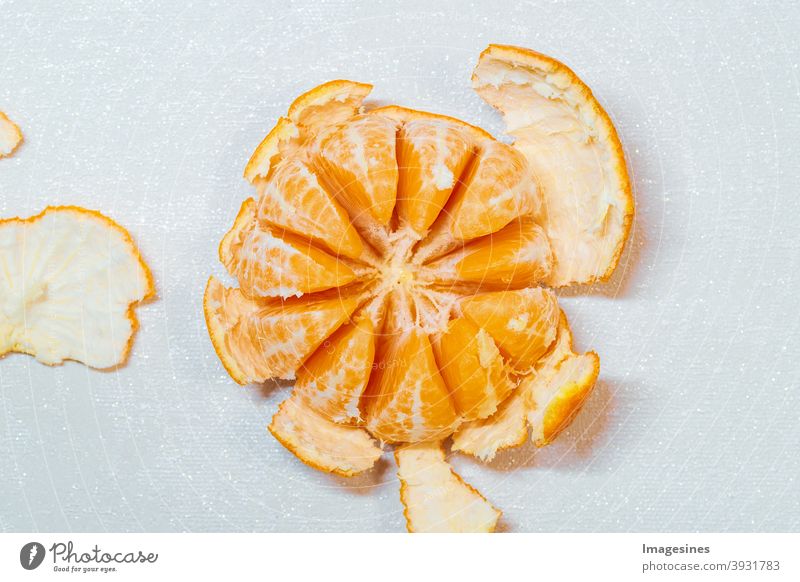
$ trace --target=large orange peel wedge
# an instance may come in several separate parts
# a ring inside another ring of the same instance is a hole
[[[531,50],[512,46],[492,45],[481,54],[472,76],[473,86],[480,96],[504,115],[507,133],[515,138],[514,145],[527,159],[539,185],[543,205],[539,218],[549,237],[555,256],[555,266],[547,281],[552,287],[576,283],[587,284],[608,279],[616,267],[632,223],[634,208],[633,196],[622,147],[612,121],[585,83],[563,63]]]
[[[573,351],[572,336],[566,317],[562,311],[558,327],[558,335],[549,352],[536,364],[535,371],[522,379],[515,392],[501,406],[497,413],[488,418],[464,423],[453,436],[453,450],[473,455],[483,460],[491,460],[499,450],[524,444],[530,431],[535,446],[540,447],[547,445],[571,422],[593,389],[599,372],[599,358],[595,352],[578,354]]]
[[[381,456],[383,452],[366,431],[360,428],[336,423],[308,408],[293,395],[282,403],[269,426],[269,430],[278,441],[305,463],[314,468],[348,477],[361,473],[371,468]]]
[[[531,429],[536,446],[547,444],[569,423],[590,393],[600,365],[596,353],[573,353],[569,328],[550,287],[607,279],[616,265],[630,225],[634,205],[621,148],[611,121],[582,82],[562,64],[531,51],[493,45],[482,54],[472,80],[479,95],[503,112],[514,145],[502,143],[483,130],[459,119],[393,105],[372,108],[365,101],[372,85],[341,80],[323,84],[298,97],[252,155],[244,176],[255,185],[255,198],[246,201],[220,246],[220,259],[239,286],[231,289],[212,276],[205,291],[204,310],[212,343],[228,373],[241,385],[273,378],[296,379],[293,396],[282,405],[269,430],[305,463],[326,471],[349,474],[368,469],[376,452],[371,438],[395,445],[409,530],[492,530],[500,513],[450,471],[440,445],[452,436],[453,449],[490,460],[498,450],[524,443]],[[342,449],[325,440],[337,439],[338,430],[344,431]]]
[[[431,442],[404,446],[396,449],[395,454],[401,486],[400,497],[405,509],[404,514],[406,518],[408,531],[414,533],[450,532],[455,533],[484,533],[493,532],[502,513],[494,507],[476,490],[461,479],[446,461],[440,442]]]
[[[60,364],[65,360],[75,360],[94,368],[105,369],[125,363],[138,325],[134,310],[136,305],[154,294],[153,278],[128,232],[113,220],[95,211],[71,206],[47,207],[42,213],[26,219],[14,218],[0,221],[0,355],[10,352],[25,353],[48,365]]]
[[[21,129],[0,110],[0,158],[10,156],[23,140]]]

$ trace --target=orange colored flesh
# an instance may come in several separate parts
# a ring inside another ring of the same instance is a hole
[[[465,420],[484,418],[494,413],[498,406],[508,395],[514,386],[510,378],[503,358],[491,337],[468,319],[461,317],[451,321],[446,332],[435,342],[437,361],[441,373],[450,391],[457,410]]]
[[[314,162],[318,172],[326,176],[330,183],[330,188],[352,215],[366,212],[377,220],[380,224],[387,225],[391,219],[395,205],[398,177],[396,153],[396,136],[397,124],[391,120],[378,116],[361,116],[344,125],[323,138]]]
[[[423,118],[406,122],[399,131],[397,156],[399,171],[398,191],[402,193],[397,202],[397,212],[401,225],[408,225],[419,233],[424,234],[439,215],[472,156],[472,139],[465,129],[450,122]]]
[[[464,315],[479,327],[487,330],[497,344],[501,352],[508,357],[515,369],[522,371],[530,370],[545,353],[555,340],[559,318],[559,308],[554,295],[548,291],[538,288],[515,291],[502,291],[485,293],[466,298],[461,302]]]
[[[303,236],[324,247],[333,254],[358,259],[364,250],[363,242],[350,221],[346,211],[322,186],[309,166],[299,159],[287,159],[276,166],[269,179],[259,186],[258,219],[264,223],[288,230],[297,235]]]
[[[360,399],[371,374],[375,352],[375,330],[370,320],[365,318],[358,323],[344,325],[321,345],[303,365],[298,372],[294,393],[305,404],[327,418],[337,422],[361,421],[359,407]]]
[[[370,380],[370,388],[365,396],[367,413],[367,426],[371,433],[388,442],[416,442],[441,438],[451,433],[458,419],[446,385],[440,374],[428,336],[415,329],[394,340],[381,361],[381,365]]]

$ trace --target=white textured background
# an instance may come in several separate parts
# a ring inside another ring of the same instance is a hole
[[[483,1],[448,7],[432,2],[265,2],[21,2],[0,1],[0,108],[21,125],[27,141],[12,159],[0,160],[0,216],[28,215],[48,204],[77,204],[102,210],[129,228],[155,272],[159,299],[138,310],[142,326],[128,366],[117,373],[98,373],[72,363],[51,370],[17,354],[0,360],[0,531],[402,530],[404,526],[392,461],[367,476],[347,481],[307,469],[266,433],[265,426],[287,389],[239,388],[227,377],[211,348],[201,314],[201,293],[209,272],[221,273],[215,246],[250,190],[240,174],[250,152],[298,93],[334,77],[374,82],[374,98],[453,115],[499,132],[499,118],[469,89],[469,76],[478,54],[491,41],[532,47],[564,60],[591,86],[618,126],[635,184],[638,214],[633,235],[613,282],[564,297],[579,347],[600,352],[602,380],[572,428],[547,450],[519,449],[486,466],[458,456],[452,460],[462,475],[505,512],[504,529],[515,531],[800,531],[800,226],[800,111],[798,78],[800,10],[790,2],[567,3]]]

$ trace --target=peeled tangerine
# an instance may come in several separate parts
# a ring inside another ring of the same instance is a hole
[[[361,105],[372,86],[337,80],[303,94],[258,147],[244,172],[256,187],[256,198],[246,200],[220,246],[220,259],[239,286],[231,289],[212,276],[205,292],[204,310],[213,345],[231,376],[242,385],[277,378],[296,380],[292,396],[281,405],[268,428],[278,440],[310,466],[347,476],[370,469],[382,454],[383,443],[394,443],[409,531],[492,531],[501,513],[451,471],[440,444],[452,436],[454,449],[489,460],[499,449],[524,443],[531,428],[536,446],[550,442],[575,415],[593,387],[600,366],[596,353],[574,354],[569,327],[553,293],[541,284],[588,283],[608,277],[616,264],[630,224],[633,204],[621,149],[611,122],[583,84],[562,64],[524,49],[492,46],[482,54],[473,79],[480,95],[502,110],[516,141],[513,147],[460,120],[393,106],[367,110]]]
[[[24,220],[16,218],[0,221],[0,356],[11,351],[34,355],[42,364],[55,365],[67,360],[76,360],[94,368],[109,368],[123,363],[128,355],[137,325],[133,306],[154,294],[153,280],[128,232],[112,220],[96,212],[76,207],[49,207],[40,214]]]

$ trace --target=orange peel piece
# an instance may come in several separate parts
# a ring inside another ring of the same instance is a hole
[[[531,50],[512,46],[490,45],[480,56],[472,77],[473,88],[487,102],[503,114],[507,133],[515,138],[514,146],[526,157],[540,189],[543,205],[537,217],[550,238],[555,257],[554,268],[547,281],[550,286],[563,286],[575,283],[584,284],[607,280],[614,271],[629,234],[634,212],[634,201],[622,147],[615,128],[610,118],[589,89],[572,70],[557,60]]]
[[[463,424],[453,435],[451,450],[469,454],[485,461],[493,459],[497,452],[504,449],[520,446],[525,443],[528,437],[527,409],[525,399],[521,392],[516,390],[499,406],[497,412],[489,418],[471,421]]]
[[[364,429],[335,423],[310,409],[293,395],[280,405],[268,428],[275,438],[303,462],[316,469],[348,477],[356,475],[372,468],[384,452]]]
[[[453,533],[486,533],[493,532],[502,513],[488,502],[479,492],[461,479],[446,461],[440,442],[407,445],[396,449],[395,454],[401,486],[400,494],[409,533],[420,533],[446,532]]]
[[[251,183],[267,178],[275,164],[289,152],[315,136],[323,127],[335,124],[345,120],[359,112],[363,101],[372,89],[372,85],[344,80],[338,80],[325,83],[310,90],[298,97],[290,106],[287,116],[279,118],[276,125],[261,142],[252,155],[244,170],[244,177]]]
[[[134,310],[136,305],[155,294],[152,275],[128,232],[116,222],[98,212],[74,206],[47,207],[42,213],[26,219],[14,218],[0,221],[0,355],[10,352],[25,353],[48,365],[60,364],[65,360],[76,360],[93,368],[106,369],[122,364],[127,359],[138,325]]]
[[[23,136],[19,127],[12,121],[0,110],[0,158],[10,156],[23,140]]]

